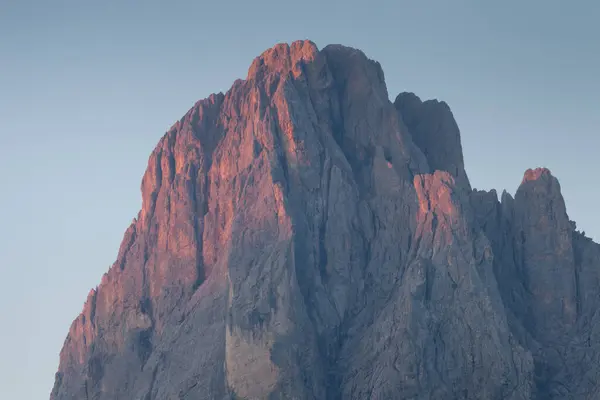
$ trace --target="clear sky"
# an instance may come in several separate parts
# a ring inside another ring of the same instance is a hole
[[[321,48],[332,42],[358,47],[383,65],[390,97],[408,89],[423,97],[448,101],[461,128],[466,167],[474,188],[515,191],[527,167],[548,166],[561,182],[569,214],[587,234],[600,239],[599,195],[600,147],[600,3],[596,1],[533,0],[325,1],[122,1],[0,0],[0,167],[2,190],[0,197],[0,398],[10,400],[48,399],[58,362],[58,355],[71,322],[80,311],[87,294],[114,260],[124,231],[141,206],[140,183],[149,155],[161,135],[199,99],[228,88],[236,78],[244,78],[253,58],[276,43],[309,38]]]

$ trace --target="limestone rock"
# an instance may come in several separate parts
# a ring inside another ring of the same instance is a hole
[[[568,218],[557,181],[545,170],[528,171],[514,199],[505,193],[499,202],[495,192],[472,191],[465,171],[458,127],[448,106],[444,102],[424,101],[406,92],[390,103],[381,66],[356,49],[333,44],[321,50],[309,40],[274,46],[252,61],[246,80],[237,80],[226,94],[215,94],[197,104],[165,134],[151,155],[142,182],[142,210],[126,232],[115,263],[90,294],[82,312],[73,323],[63,347],[51,399],[376,399],[483,399],[590,398],[596,389],[600,351],[598,296],[600,247],[576,231]]]
[[[430,172],[440,170],[449,172],[457,181],[460,186],[470,187],[464,165],[462,147],[459,128],[447,103],[434,100],[423,101],[413,93],[404,92],[398,95],[395,100],[394,104],[412,135],[413,140],[426,157],[430,168]]]

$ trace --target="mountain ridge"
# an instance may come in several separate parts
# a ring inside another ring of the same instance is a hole
[[[526,171],[516,196],[472,189],[465,169],[459,128],[447,103],[434,100],[423,101],[411,93],[402,93],[391,103],[380,64],[367,58],[362,51],[334,44],[319,50],[312,41],[298,41],[269,48],[252,62],[246,80],[236,80],[229,91],[200,100],[166,132],[151,155],[142,182],[142,209],[125,233],[116,261],[89,295],[81,314],[73,323],[62,350],[51,399],[276,398],[462,398],[467,399],[594,398],[599,342],[594,340],[599,275],[594,268],[600,261],[600,246],[583,237],[568,218],[558,182],[545,167]]]

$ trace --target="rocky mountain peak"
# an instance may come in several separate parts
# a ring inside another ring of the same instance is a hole
[[[426,157],[431,171],[440,170],[447,171],[458,180],[459,185],[470,188],[469,182],[464,167],[463,154],[459,128],[449,107],[444,101],[432,100],[423,101],[413,93],[401,93],[396,98],[394,104],[411,134],[414,142]]]
[[[390,103],[382,67],[359,50],[332,44],[320,50],[309,40],[274,46],[253,61],[246,80],[236,80],[229,91],[198,102],[162,137],[150,157],[142,182],[143,208],[126,231],[116,261],[89,296],[81,315],[74,320],[62,350],[51,399],[251,399],[284,398],[321,399],[526,399],[590,398],[600,375],[600,331],[597,327],[600,246],[573,232],[556,179],[545,169],[529,170],[515,196],[472,190],[465,172],[459,128],[447,104],[403,93]]]
[[[553,180],[557,179],[553,177],[551,172],[548,168],[539,167],[538,168],[526,170],[521,184],[524,184],[528,182],[535,181],[542,179],[547,181],[549,180]]]
[[[294,77],[298,77],[302,72],[301,66],[314,61],[319,51],[316,45],[312,41],[306,40],[293,42],[290,46],[286,43],[280,43],[265,51],[253,61],[248,71],[247,80],[260,79],[271,74],[276,74],[284,76],[291,72]]]

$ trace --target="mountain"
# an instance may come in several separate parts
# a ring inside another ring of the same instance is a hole
[[[237,80],[226,94],[215,94],[197,103],[164,135],[150,157],[142,182],[143,208],[126,231],[116,261],[90,295],[64,342],[51,399],[127,400],[208,399],[595,399],[600,375],[600,246],[578,232],[568,217],[558,180],[546,169],[527,170],[515,197],[472,189],[464,166],[459,128],[446,102],[422,101],[412,93],[401,93],[390,103],[381,66],[356,49],[333,44],[320,50],[309,40],[274,46],[252,61],[246,80]]]

